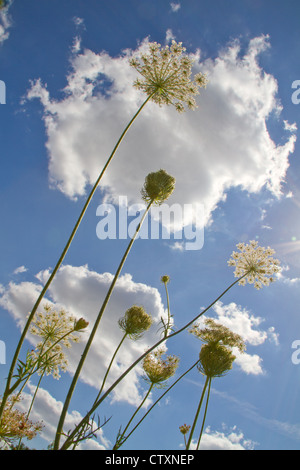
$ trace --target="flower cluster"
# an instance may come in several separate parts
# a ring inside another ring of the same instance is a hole
[[[280,272],[279,260],[273,258],[275,251],[269,247],[268,248],[260,247],[257,241],[250,241],[249,244],[240,243],[236,246],[240,252],[233,252],[229,261],[228,260],[228,265],[236,268],[234,273],[235,277],[243,277],[239,282],[240,285],[245,285],[247,282],[254,285],[255,289],[260,289],[263,285],[267,286],[274,281],[273,274]]]
[[[188,330],[193,334],[204,342],[212,344],[220,344],[231,348],[236,347],[241,351],[239,352],[244,352],[245,348],[245,344],[243,340],[240,335],[234,333],[228,328],[223,325],[216,322],[213,319],[207,318],[204,322],[207,327],[201,328],[199,324],[192,325],[194,326]]]
[[[166,171],[162,169],[156,172],[149,173],[145,179],[145,182],[141,192],[143,200],[148,203],[152,202],[158,205],[160,205],[171,195],[174,190],[175,186],[175,178],[169,175]]]
[[[180,432],[184,435],[186,435],[189,431],[191,427],[192,426],[188,425],[184,424],[185,425],[179,426],[179,428]]]
[[[144,359],[142,366],[146,375],[145,380],[150,383],[157,386],[163,386],[163,382],[166,382],[170,377],[174,375],[178,366],[179,362],[179,358],[175,356],[167,356],[166,360],[161,358],[165,351],[162,349],[159,349],[154,352],[147,355]]]
[[[205,322],[206,327],[201,329],[198,325],[194,325],[189,331],[197,337],[206,343],[202,347],[199,356],[199,360],[198,368],[200,372],[208,377],[221,377],[232,368],[233,363],[236,358],[232,352],[232,348],[236,348],[241,352],[245,352],[245,345],[243,340],[240,335],[234,333],[228,328],[216,322],[212,319],[206,319]]]
[[[3,414],[0,421],[0,439],[8,445],[13,443],[14,439],[26,438],[29,440],[33,439],[41,430],[43,426],[41,423],[33,423],[31,420],[27,419],[26,413],[22,412],[13,406],[19,401],[20,401],[20,397],[14,396],[6,402]]]
[[[82,330],[87,327],[88,323],[82,317],[78,320],[73,316],[68,314],[62,309],[57,312],[47,305],[44,308],[45,313],[36,313],[30,329],[31,333],[38,336],[42,339],[37,345],[35,349],[30,354],[32,360],[35,360],[38,365],[38,374],[46,373],[47,375],[52,374],[54,378],[59,379],[59,370],[66,371],[68,363],[66,356],[62,348],[62,345],[67,348],[71,348],[71,342],[75,343],[79,342],[79,336],[75,333],[79,333]]]
[[[192,66],[194,61],[185,53],[186,49],[183,47],[181,42],[177,43],[173,40],[171,46],[167,46],[163,47],[159,44],[155,42],[149,43],[149,53],[141,55],[141,59],[133,58],[129,63],[133,67],[142,75],[143,79],[137,79],[134,84],[137,89],[141,90],[151,97],[151,100],[159,104],[174,105],[178,112],[184,112],[184,104],[191,109],[196,109],[195,95],[199,94],[199,87],[205,87],[207,83],[206,77],[201,73],[196,74],[192,82],[191,75]]]
[[[152,324],[152,319],[150,315],[148,315],[142,307],[134,305],[126,311],[124,317],[120,319],[118,323],[120,327],[130,338],[135,340],[140,338],[144,332],[148,330]]]

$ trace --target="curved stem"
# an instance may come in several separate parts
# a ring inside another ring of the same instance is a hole
[[[94,412],[102,402],[127,375],[138,363],[152,351],[157,348],[160,344],[173,337],[179,334],[185,330],[197,320],[205,313],[220,299],[235,285],[249,273],[246,273],[235,281],[228,287],[207,307],[199,314],[180,329],[163,338],[156,343],[144,353],[135,361],[130,365],[127,369],[108,389],[99,399],[92,407],[90,410],[82,420],[75,428],[62,446],[60,450],[65,450],[71,445],[73,436],[76,435],[77,430],[82,426],[82,423],[86,421]]]
[[[206,418],[207,411],[208,407],[208,404],[210,395],[211,383],[212,379],[210,376],[209,382],[207,396],[205,410],[202,425],[198,441],[196,450],[200,449],[199,448],[200,443],[203,431]]]
[[[54,450],[58,449],[60,438],[62,432],[63,426],[68,408],[78,379],[92,343],[100,322],[109,300],[117,280],[119,276],[126,259],[135,240],[144,220],[147,215],[149,211],[153,201],[151,201],[148,205],[138,225],[134,235],[130,242],[120,263],[101,308],[99,312],[93,328],[91,332],[85,348],[78,365],[76,370],[67,395],[60,418],[58,425],[55,439],[54,444]]]
[[[128,422],[124,430],[119,438],[117,438],[117,440],[112,450],[118,450],[125,441],[123,441],[123,436],[125,436],[125,434],[131,423],[136,415],[142,407],[146,400],[150,394],[154,385],[152,382],[145,396],[138,407],[137,408]],[[120,445],[119,446],[118,441],[120,441]]]
[[[140,113],[149,100],[152,98],[153,94],[145,100],[136,113],[125,128],[117,142],[111,154],[103,168],[94,185],[87,199],[76,223],[67,242],[57,263],[39,296],[28,318],[25,326],[23,330],[14,354],[7,379],[5,391],[4,391],[0,408],[0,417],[1,419],[5,404],[9,395],[10,385],[15,367],[24,341],[30,325],[33,319],[35,313],[41,301],[46,293],[62,262],[65,257],[68,250],[86,211],[93,196],[106,170],[117,150],[122,140],[134,121]]]
[[[206,377],[206,380],[203,389],[198,406],[195,416],[194,421],[192,427],[190,431],[188,442],[186,448],[186,450],[189,450],[192,440],[195,429],[199,415],[202,405],[206,390],[209,381],[209,377]]]

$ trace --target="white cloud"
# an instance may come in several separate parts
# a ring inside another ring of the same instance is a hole
[[[9,31],[8,31],[12,24],[12,21],[8,13],[8,9],[11,3],[12,2],[9,2],[7,7],[0,11],[0,46],[9,36]]]
[[[277,273],[276,276],[277,279],[284,284],[291,286],[298,285],[300,281],[300,278],[296,277],[294,278],[290,278],[283,273],[290,270],[289,266],[282,266],[282,268],[281,272]]]
[[[252,450],[255,444],[250,440],[245,438],[243,433],[239,431],[234,427],[226,433],[218,431],[212,431],[210,427],[207,427],[204,432],[202,436],[200,445],[199,450]],[[191,450],[195,450],[197,445],[197,441],[193,440],[191,446]]]
[[[16,268],[13,273],[14,274],[18,274],[23,273],[27,271],[27,268],[24,266],[19,266],[21,267]]]
[[[41,387],[38,391],[34,402],[34,406],[31,411],[30,418],[33,422],[42,422],[44,426],[40,435],[40,437],[48,443],[52,443],[55,437],[57,426],[62,408],[63,404],[62,402],[58,401],[46,390]],[[97,433],[98,440],[88,440],[78,446],[78,450],[106,450],[109,444],[104,436],[103,429],[100,429]],[[18,404],[18,408],[22,411],[27,412],[30,406],[33,395],[36,387],[29,383],[25,392],[22,393],[22,401]],[[72,411],[71,413],[67,413],[65,423],[65,431],[67,432],[69,429],[73,429],[83,417],[76,411]]]
[[[157,333],[159,320],[162,316],[166,319],[166,313],[158,290],[144,284],[134,282],[129,274],[124,274],[119,278],[100,325],[81,375],[82,381],[98,389],[107,367],[114,352],[122,337],[122,332],[118,326],[118,321],[129,307],[135,304],[143,306],[148,313],[152,315],[155,323],[142,339],[135,342],[128,339],[121,350],[112,368],[107,382],[107,386],[111,385],[128,366],[160,338]],[[107,273],[100,274],[89,270],[87,266],[74,267],[67,264],[59,270],[49,289],[47,297],[43,302],[53,303],[58,308],[62,307],[78,318],[83,317],[93,325],[114,275]],[[39,283],[24,282],[17,284],[12,282],[2,290],[0,298],[0,305],[11,313],[20,327],[24,326],[26,315],[31,309],[39,294],[41,287]],[[112,396],[113,400],[125,401],[136,405],[144,394],[140,382],[141,366],[137,366],[116,388]],[[87,332],[83,337],[83,341],[67,352],[69,363],[69,371],[74,372],[87,337]],[[42,271],[36,276],[43,284],[49,276],[49,271]],[[35,338],[29,334],[29,340],[34,344]]]
[[[205,208],[205,220],[207,221],[230,187],[239,187],[250,192],[258,192],[265,186],[278,198],[281,194],[281,186],[289,166],[288,157],[293,151],[296,138],[293,132],[294,126],[282,123],[283,132],[287,132],[286,142],[279,146],[271,139],[267,127],[267,119],[273,114],[280,120],[281,105],[277,100],[277,82],[273,76],[264,72],[258,64],[258,56],[269,46],[267,36],[251,39],[247,53],[241,57],[239,43],[235,42],[223,50],[215,60],[208,59],[201,63],[199,51],[195,53],[195,71],[207,72],[209,83],[207,89],[202,91],[198,99],[199,109],[180,115],[171,107],[158,107],[155,103],[148,103],[126,137],[102,181],[102,186],[115,199],[120,195],[127,195],[131,201],[140,200],[140,191],[147,173],[163,168],[176,178],[176,188],[169,201],[183,204],[202,203]],[[128,64],[128,58],[133,54],[145,49],[148,40],[144,40],[136,51],[126,50],[118,57],[111,57],[105,51],[97,54],[87,49],[72,58],[73,71],[68,75],[64,98],[59,101],[52,99],[45,85],[39,79],[33,83],[27,95],[28,99],[39,98],[43,107],[49,157],[49,176],[51,185],[57,188],[70,198],[85,194],[87,187],[95,181],[122,131],[145,97],[131,86],[137,74]],[[98,89],[102,84],[105,91],[101,94]]]

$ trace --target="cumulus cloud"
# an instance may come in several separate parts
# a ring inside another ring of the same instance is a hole
[[[207,427],[204,432],[202,436],[200,445],[198,450],[240,450],[252,450],[254,447],[254,443],[250,440],[245,438],[243,433],[234,426],[231,430],[221,431],[212,431],[210,427]],[[196,449],[197,445],[197,441],[193,441],[191,445],[191,450]]]
[[[181,4],[178,2],[179,3],[171,2],[170,4],[172,12],[176,12],[181,8]]]
[[[114,363],[107,381],[107,387],[113,383],[127,368],[130,364],[160,339],[157,330],[161,317],[166,318],[166,313],[158,290],[142,283],[135,283],[130,274],[125,274],[118,279],[113,293],[101,322],[93,344],[82,372],[81,378],[83,382],[98,389],[107,367],[114,352],[121,339],[123,334],[118,325],[118,321],[124,314],[126,310],[134,304],[143,306],[147,313],[151,314],[155,323],[140,341],[126,340],[126,347],[121,350]],[[107,273],[100,274],[90,270],[87,266],[76,267],[67,265],[61,267],[51,285],[43,304],[47,303],[64,309],[78,318],[83,317],[93,325],[114,275]],[[31,310],[41,290],[41,284],[37,282],[22,282],[18,284],[11,282],[1,290],[0,305],[11,313],[20,328],[24,326],[27,313]],[[138,404],[143,394],[143,388],[140,382],[142,370],[140,365],[134,369],[114,390],[113,400],[124,401],[133,404]],[[86,332],[81,343],[75,345],[67,353],[69,364],[69,371],[73,374],[79,361],[87,336]],[[41,283],[45,283],[50,273],[46,270],[39,273],[37,277]],[[34,345],[36,340],[33,335],[29,335],[29,339]]]
[[[117,201],[118,195],[126,195],[131,201],[140,201],[140,191],[147,173],[163,168],[176,178],[176,188],[169,201],[184,204],[202,203],[205,208],[205,222],[209,222],[218,203],[226,198],[228,188],[237,187],[254,194],[266,186],[274,197],[280,197],[283,183],[289,164],[289,155],[294,151],[296,126],[282,121],[282,130],[286,138],[284,143],[277,144],[272,140],[268,131],[267,122],[271,116],[280,121],[281,105],[277,99],[277,80],[259,66],[259,57],[270,46],[268,37],[262,36],[251,40],[244,56],[237,40],[221,51],[216,59],[208,59],[202,62],[200,50],[192,54],[195,60],[194,72],[206,72],[209,82],[206,90],[202,90],[198,100],[198,109],[180,115],[171,107],[160,107],[153,103],[148,103],[122,143],[102,182],[108,196]],[[86,193],[90,184],[94,183],[122,131],[145,97],[131,86],[137,73],[128,65],[128,58],[144,50],[149,40],[145,39],[135,51],[125,50],[117,57],[112,57],[106,52],[96,53],[88,49],[71,57],[72,71],[67,77],[64,97],[60,100],[51,99],[47,86],[38,79],[34,81],[27,95],[28,100],[38,98],[43,106],[49,158],[49,183],[73,199]]]

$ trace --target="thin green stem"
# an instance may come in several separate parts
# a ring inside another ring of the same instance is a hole
[[[167,393],[169,393],[172,388],[186,375],[198,364],[199,360],[198,359],[196,363],[195,363],[178,378],[151,406],[140,420],[127,436],[123,439],[122,443],[119,447],[119,449],[137,428],[151,411]]]
[[[192,440],[195,429],[199,415],[202,405],[206,390],[209,381],[209,377],[206,377],[206,380],[203,389],[198,406],[195,416],[193,424],[189,434],[188,444],[187,442],[186,450],[189,450]]]
[[[114,353],[107,369],[104,377],[102,383],[101,387],[94,402],[95,404],[99,398],[100,397],[107,379],[109,373],[112,365],[118,352],[124,341],[127,336],[127,333],[125,333],[122,338],[119,344]]]
[[[84,363],[88,354],[90,348],[97,330],[102,317],[112,293],[123,266],[145,218],[147,215],[151,207],[153,200],[148,205],[142,217],[140,222],[137,227],[135,233],[128,246],[116,272],[107,294],[105,298],[94,325],[89,338],[74,375],[65,401],[58,425],[54,443],[54,450],[58,450],[60,438],[62,432],[63,426],[68,408],[76,385]]]
[[[210,398],[210,394],[211,384],[212,379],[210,376],[209,380],[207,396],[205,410],[203,419],[202,424],[202,425],[199,437],[196,450],[200,449],[199,448],[205,423],[208,406],[209,398]]]
[[[118,450],[125,441],[123,441],[124,435],[125,437],[126,432],[136,415],[142,407],[145,402],[153,389],[154,383],[151,383],[151,384],[148,390],[140,404],[135,411],[128,422],[124,430],[120,436],[118,437],[116,442],[112,450]],[[119,443],[120,441],[120,445]]]
[[[16,364],[24,341],[30,325],[41,301],[45,295],[50,285],[66,255],[69,248],[93,196],[105,172],[125,135],[146,104],[152,97],[154,93],[147,97],[133,117],[127,125],[121,135],[95,183],[86,201],[76,223],[57,263],[34,305],[23,330],[15,351],[11,364],[6,383],[6,387],[3,394],[2,401],[0,405],[0,418],[1,418],[6,402],[10,393],[10,386]]]
[[[76,435],[77,430],[81,427],[82,423],[86,421],[94,412],[98,407],[113,390],[141,360],[145,357],[152,351],[157,348],[160,344],[164,342],[168,339],[172,338],[184,331],[204,314],[219,300],[235,285],[249,273],[246,273],[235,281],[228,287],[207,307],[199,314],[180,329],[163,338],[156,343],[144,353],[135,361],[130,365],[127,369],[106,391],[92,407],[79,424],[78,424],[62,446],[61,450],[67,449],[72,442],[72,438]]]

